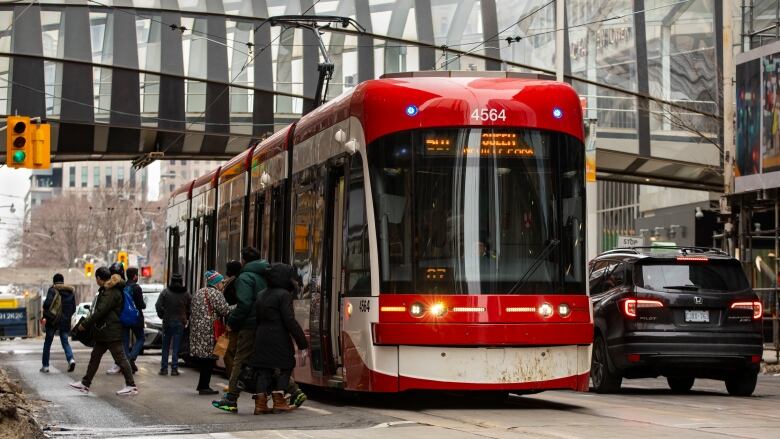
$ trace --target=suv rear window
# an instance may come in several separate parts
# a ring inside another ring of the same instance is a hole
[[[707,262],[700,262],[680,263],[676,261],[655,261],[638,265],[637,278],[637,286],[647,289],[658,291],[669,290],[711,290],[729,292],[741,291],[749,288],[747,280],[741,267],[738,262],[726,260],[711,260]]]

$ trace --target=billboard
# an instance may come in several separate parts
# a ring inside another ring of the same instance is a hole
[[[738,55],[736,70],[736,151],[735,188],[736,192],[743,192],[780,187],[780,41]]]

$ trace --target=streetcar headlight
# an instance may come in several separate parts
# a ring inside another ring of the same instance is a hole
[[[568,317],[571,313],[571,309],[569,305],[565,303],[561,303],[558,307],[558,314],[562,317]]]
[[[430,307],[429,312],[433,315],[437,317],[442,317],[446,312],[446,307],[441,303],[436,303]]]
[[[423,315],[424,311],[423,305],[419,303],[413,303],[410,308],[410,314],[414,317],[420,317]]]
[[[547,318],[552,316],[554,311],[552,306],[548,303],[544,303],[538,308],[538,312],[542,317]]]

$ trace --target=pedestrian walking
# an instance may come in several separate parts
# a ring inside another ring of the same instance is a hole
[[[158,317],[163,320],[162,357],[159,375],[168,375],[168,368],[169,352],[171,355],[171,363],[170,374],[178,377],[178,358],[182,337],[190,316],[191,296],[184,285],[182,275],[174,272],[167,287],[160,295],[155,306]]]
[[[75,291],[73,287],[64,284],[64,276],[58,273],[53,276],[53,284],[48,290],[43,305],[44,315],[46,320],[45,327],[45,336],[42,359],[42,367],[39,372],[49,373],[50,357],[51,346],[55,335],[58,332],[68,365],[68,372],[72,372],[76,365],[73,353],[68,338],[71,328],[71,318],[76,308]]]
[[[235,281],[240,273],[242,266],[241,262],[236,260],[231,260],[226,265],[226,277],[223,282],[222,291],[226,301],[231,306],[235,306],[238,301],[236,295],[236,283]],[[231,376],[236,349],[238,332],[228,332],[228,346],[223,358],[225,363],[227,377]]]
[[[79,381],[71,383],[70,386],[84,393],[88,393],[93,379],[98,369],[102,358],[106,351],[110,352],[116,364],[118,364],[125,379],[125,387],[116,392],[120,396],[136,395],[139,391],[135,385],[130,365],[124,353],[122,342],[122,325],[119,318],[123,303],[123,290],[125,283],[118,274],[111,274],[108,268],[100,267],[95,271],[95,276],[99,289],[95,304],[89,317],[76,327],[76,331],[92,331],[95,342],[85,376]]]
[[[128,327],[123,327],[122,338],[123,347],[127,358],[131,366],[132,372],[135,373],[139,370],[135,362],[140,354],[145,341],[143,311],[146,307],[143,297],[143,293],[142,289],[138,284],[138,269],[134,267],[129,267],[126,272],[127,281],[124,289],[129,289],[134,304],[139,313],[139,319],[136,324]],[[115,364],[112,368],[107,371],[108,374],[118,374],[120,371],[119,365]],[[118,263],[119,267],[116,271],[121,271],[122,265]],[[133,340],[131,347],[131,335]],[[125,273],[119,274],[124,275]]]
[[[286,264],[273,264],[266,276],[268,289],[258,297],[255,305],[257,324],[254,352],[250,364],[256,371],[257,381],[254,414],[286,412],[296,408],[288,404],[284,396],[295,365],[295,353],[292,338],[300,350],[309,348],[303,331],[295,318],[293,307],[292,292],[298,289],[297,271],[294,267]],[[273,402],[273,410],[269,409],[267,405],[269,393]]]
[[[209,395],[218,394],[219,392],[210,388],[210,380],[217,357],[213,353],[216,339],[215,328],[215,323],[230,313],[230,308],[222,293],[218,288],[222,284],[223,276],[216,271],[210,270],[205,273],[207,286],[196,291],[192,298],[192,308],[190,324],[190,354],[200,371],[200,378],[196,389],[200,395]]]
[[[212,405],[221,410],[236,413],[238,408],[237,403],[241,391],[237,387],[239,377],[243,364],[251,359],[254,349],[254,342],[256,326],[255,303],[258,294],[266,289],[266,282],[263,275],[269,267],[268,261],[261,260],[259,251],[253,247],[242,248],[242,268],[235,282],[237,304],[228,317],[228,326],[230,331],[237,332],[236,349],[229,381],[229,387],[222,399],[212,401]]]

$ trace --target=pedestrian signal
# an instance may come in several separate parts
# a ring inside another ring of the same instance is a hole
[[[150,266],[142,266],[141,269],[141,277],[145,278],[149,278],[152,277],[152,267]]]
[[[125,268],[128,267],[128,253],[125,251],[119,251],[117,254],[117,262],[121,263]]]
[[[84,268],[84,273],[87,278],[93,277],[92,276],[94,272],[94,264],[92,263],[85,263]]]
[[[31,139],[30,118],[25,116],[8,116],[6,132],[7,139],[6,150],[7,155],[6,162],[7,166],[13,168],[31,168],[33,161],[33,143]]]

